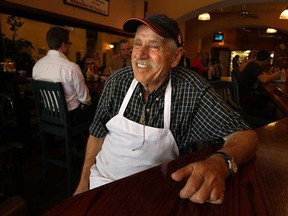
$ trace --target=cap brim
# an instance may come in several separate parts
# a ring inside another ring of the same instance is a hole
[[[164,37],[166,36],[162,34],[160,30],[157,30],[157,28],[146,20],[145,20],[138,18],[130,18],[125,21],[123,25],[123,30],[127,32],[134,33],[135,33],[138,27],[143,24],[147,26],[153,31],[157,34]]]

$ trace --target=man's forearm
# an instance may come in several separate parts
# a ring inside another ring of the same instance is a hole
[[[97,138],[93,136],[90,135],[88,140],[86,150],[84,162],[82,170],[80,182],[84,181],[88,181],[90,173],[90,169],[95,162],[96,155],[98,154],[101,149],[104,139],[105,138]]]
[[[247,130],[245,131],[239,131],[231,134],[224,138],[225,142],[224,146],[221,150],[232,156],[234,160],[237,164],[239,166],[247,162],[254,157],[255,154],[257,150],[258,144],[258,138],[256,132],[252,130]]]

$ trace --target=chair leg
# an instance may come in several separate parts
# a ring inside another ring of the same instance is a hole
[[[41,147],[42,151],[42,189],[44,189],[46,184],[46,176],[48,161],[47,163],[48,157],[48,140],[47,140],[48,138],[47,133],[43,132],[40,132],[41,141],[42,149]]]
[[[72,137],[69,135],[67,135],[65,141],[66,156],[67,170],[68,189],[68,195],[72,195],[73,191],[74,179],[73,171],[72,158]]]

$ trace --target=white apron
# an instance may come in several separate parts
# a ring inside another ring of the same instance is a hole
[[[135,88],[138,82],[134,79],[123,101],[118,114],[108,121],[106,125],[109,131],[104,140],[101,151],[98,154],[96,158],[96,164],[93,165],[90,170],[90,189],[106,184],[113,181],[133,174],[163,163],[174,159],[180,154],[174,138],[170,130],[171,93],[172,91],[171,78],[165,92],[164,115],[164,128],[157,128],[146,126],[130,120],[124,117],[124,112]],[[143,139],[145,139],[143,147]]]

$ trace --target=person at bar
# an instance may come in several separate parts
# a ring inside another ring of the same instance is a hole
[[[95,75],[99,75],[101,74],[101,70],[102,66],[101,59],[99,56],[99,53],[94,49],[88,49],[85,54],[82,60],[79,65],[85,78],[88,78],[86,77],[87,73],[87,70],[90,70],[91,73]]]
[[[242,63],[240,64],[239,68],[239,72],[242,72],[247,65],[251,62],[255,61],[257,56],[257,52],[259,51],[255,50],[251,50],[249,53],[248,58],[244,59]]]
[[[235,71],[239,71],[240,63],[239,58],[240,60],[240,56],[238,55],[236,55],[232,60],[232,69]]]
[[[118,44],[119,54],[113,57],[108,65],[105,69],[103,73],[103,75],[109,76],[113,73],[119,69],[123,68],[127,66],[131,66],[131,46],[128,40],[124,39],[123,39],[118,42]]]
[[[276,106],[266,95],[261,92],[261,85],[269,82],[280,77],[280,73],[277,72],[270,74],[264,71],[263,70],[264,66],[269,62],[270,58],[270,51],[263,49],[257,53],[256,60],[249,62],[242,72],[238,72],[237,78],[239,90],[239,97],[241,106],[246,114],[263,118],[265,118],[271,122],[273,121],[272,116]]]
[[[87,143],[85,158],[79,183],[74,194],[77,194],[122,178],[163,163],[167,162],[185,154],[190,150],[195,148],[195,141],[204,140],[225,139],[224,147],[205,160],[190,164],[174,172],[171,177],[176,181],[186,181],[186,185],[180,192],[180,197],[185,198],[197,203],[209,202],[217,204],[224,202],[225,182],[227,177],[236,173],[239,166],[253,158],[257,149],[258,140],[255,132],[241,119],[240,115],[227,106],[207,82],[188,69],[178,66],[183,53],[183,38],[176,21],[164,15],[155,14],[142,19],[138,18],[131,18],[125,21],[123,29],[128,32],[136,32],[132,52],[132,67],[127,67],[110,76],[106,82],[93,122],[90,128],[90,136]]]
[[[207,70],[207,67],[204,66],[202,62],[203,58],[203,53],[197,53],[196,57],[191,61],[190,65],[192,70],[193,70],[201,76],[205,77],[205,74]]]

